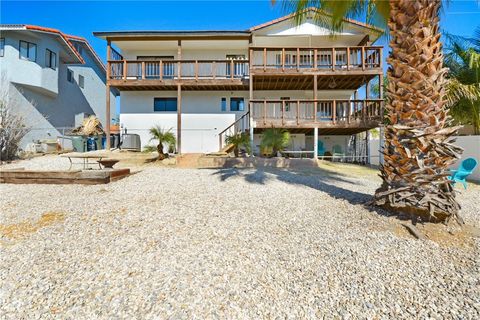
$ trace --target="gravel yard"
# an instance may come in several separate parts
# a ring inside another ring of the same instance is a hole
[[[388,319],[427,318],[480,319],[480,239],[464,236],[457,229],[431,240],[416,240],[407,233],[398,220],[365,205],[380,183],[375,171],[355,166],[323,164],[321,169],[288,171],[284,170],[226,169],[216,170],[160,168],[152,165],[129,177],[107,185],[88,186],[76,185],[0,185],[0,319],[110,319],[115,318],[158,319],[223,318],[240,319],[285,318],[383,318]],[[468,189],[459,195],[463,217],[467,224],[480,227],[478,204],[480,187],[471,183]],[[7,166],[33,168],[68,168],[68,160],[55,157],[42,157]]]

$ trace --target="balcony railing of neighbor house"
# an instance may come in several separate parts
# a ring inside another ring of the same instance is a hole
[[[257,124],[270,125],[276,125],[299,126],[303,124],[318,124],[319,126],[350,125],[372,122],[381,122],[383,118],[383,100],[379,99],[370,99],[366,100],[250,100],[250,110],[253,119]]]
[[[381,68],[382,58],[382,47],[374,46],[356,46],[354,47],[313,48],[290,48],[254,47],[250,48],[250,58],[252,65],[252,69],[274,69],[280,71],[299,71],[307,69],[320,70],[366,70],[370,69]]]
[[[249,75],[249,68],[248,61],[244,60],[111,60],[108,62],[109,68],[109,77],[113,80],[157,80],[180,79],[193,79],[197,80],[202,79],[242,79]]]

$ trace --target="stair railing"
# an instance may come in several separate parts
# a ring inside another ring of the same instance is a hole
[[[249,124],[249,119],[248,115],[250,114],[250,111],[248,111],[236,120],[226,128],[222,131],[219,134],[219,152],[224,147],[224,143],[226,135],[226,134],[230,133],[231,134],[237,134],[249,128],[250,122]]]

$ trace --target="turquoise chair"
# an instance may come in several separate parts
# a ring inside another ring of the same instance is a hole
[[[453,181],[453,185],[458,182],[462,183],[465,189],[467,189],[467,185],[466,178],[469,175],[473,172],[477,165],[477,161],[473,158],[468,158],[464,160],[463,160],[457,170],[450,170],[452,171],[452,175],[448,178]]]
[[[341,146],[339,145],[334,145],[332,149],[332,161],[335,161],[336,158],[339,158],[340,161],[343,161],[344,159],[344,155],[345,155],[343,151]]]
[[[318,140],[317,147],[317,156],[323,157],[325,153],[325,150],[324,145],[322,141]]]

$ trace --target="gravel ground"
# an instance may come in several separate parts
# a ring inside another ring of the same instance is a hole
[[[480,241],[471,237],[459,245],[412,239],[400,226],[398,220],[364,206],[380,182],[373,171],[339,165],[336,171],[313,170],[305,171],[262,170],[246,169],[203,170],[144,167],[141,172],[111,184],[98,186],[64,185],[0,185],[0,319],[118,319],[122,318],[151,319],[229,318],[238,319],[283,318],[359,318],[392,319],[427,318],[480,319]],[[459,196],[466,222],[478,226],[480,214],[476,202],[480,194],[479,185],[473,185]],[[8,166],[55,168],[69,163],[57,157],[43,157]]]

